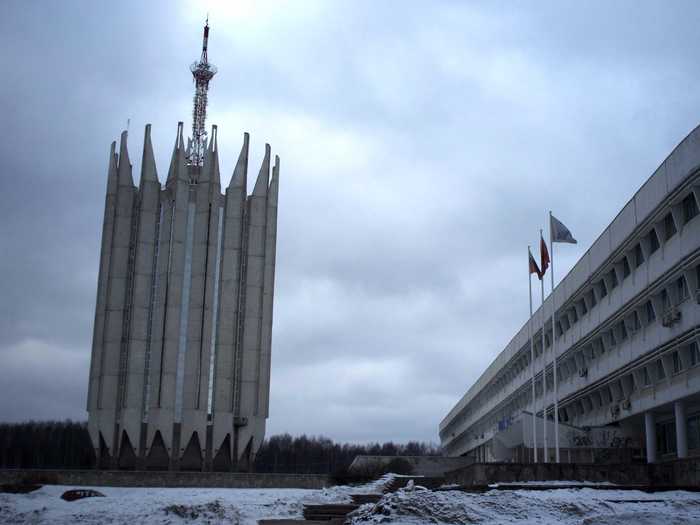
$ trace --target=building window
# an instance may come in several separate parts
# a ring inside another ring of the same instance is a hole
[[[611,283],[611,290],[615,288],[618,284],[618,281],[616,273],[614,270],[614,269],[609,272]]]
[[[599,284],[600,284],[600,292],[601,298],[605,297],[607,294],[607,286],[605,282],[605,280],[601,280]]]
[[[695,415],[688,418],[687,421],[687,441],[689,449],[696,449],[700,448],[700,415]]]
[[[676,439],[675,424],[674,420],[669,422],[663,423],[657,425],[657,452],[662,455],[671,454],[676,452]]]
[[[673,365],[674,374],[675,374],[679,373],[682,369],[679,352],[675,351],[672,355]]]
[[[576,310],[575,307],[571,309],[572,314],[573,322],[574,323],[578,322],[578,315]]]
[[[605,394],[604,399],[605,399],[607,404],[611,404],[614,400],[613,396],[612,391],[609,387],[602,389]]]
[[[644,260],[643,250],[642,252],[641,244],[638,243],[635,247],[634,250],[634,254],[635,264],[637,268],[643,264]]]
[[[689,345],[690,363],[691,366],[696,366],[700,361],[700,351],[696,340]]]
[[[633,313],[633,325],[635,329],[635,330],[639,330],[641,327],[641,323],[638,311],[635,310]]]
[[[678,302],[680,303],[686,300],[689,296],[685,278],[686,277],[682,276],[677,279],[676,284],[677,294],[678,298]]]
[[[682,205],[684,217],[684,222],[687,223],[691,220],[698,215],[698,207],[693,193],[692,192],[684,198],[682,202]]]
[[[626,340],[628,336],[627,329],[625,325],[624,321],[620,323],[620,329],[621,341],[622,341]]]
[[[665,310],[671,307],[669,295],[666,289],[663,289],[661,293],[661,297],[662,303],[664,310]]]
[[[629,263],[627,257],[623,257],[622,261],[623,273],[623,279],[628,277],[629,276],[631,272]]]
[[[605,345],[604,345],[602,337],[598,339],[597,338],[598,343],[597,346],[600,352],[600,355],[603,355],[605,352]]]
[[[643,370],[643,381],[645,386],[649,386],[652,383],[649,371],[647,367],[645,367],[641,370]]]
[[[659,381],[665,379],[666,375],[663,365],[662,361],[658,360],[657,362],[656,360],[656,370],[657,380]]]
[[[655,312],[651,301],[647,301],[646,306],[647,324],[649,324],[653,322],[656,318]]]
[[[660,246],[658,236],[655,229],[653,229],[649,232],[648,237],[649,241],[650,253],[654,253],[659,247]]]
[[[596,306],[597,302],[596,300],[595,293],[593,292],[590,293],[591,306],[592,308]],[[698,266],[697,269],[699,277],[700,279],[700,266]]]
[[[665,241],[669,240],[671,237],[677,233],[677,229],[672,215],[673,214],[669,213],[665,216],[664,221],[664,225]]]
[[[586,315],[588,311],[585,300],[581,300],[580,302],[581,308],[583,315]]]

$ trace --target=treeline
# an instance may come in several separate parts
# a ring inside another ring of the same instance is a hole
[[[440,455],[439,448],[433,444],[417,442],[398,444],[392,442],[364,444],[337,443],[326,437],[291,436],[283,433],[266,439],[256,457],[254,470],[258,472],[281,473],[319,473],[344,474],[356,455],[410,456]],[[9,423],[0,423],[0,468],[90,468],[94,466],[94,454],[85,422],[68,421]]]
[[[273,436],[265,440],[255,459],[255,471],[260,472],[308,473],[322,474],[327,473],[338,475],[344,474],[349,466],[357,455],[408,456],[433,456],[440,455],[440,449],[435,444],[420,442],[409,442],[405,444],[398,444],[391,442],[381,443],[373,443],[364,445],[344,443],[340,444],[322,436],[316,437],[308,437],[304,435],[295,438],[287,434]]]
[[[91,468],[94,463],[94,456],[86,422],[61,421],[12,423],[0,423],[0,468]]]

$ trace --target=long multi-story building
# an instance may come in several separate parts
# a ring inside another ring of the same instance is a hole
[[[118,152],[113,142],[109,162],[87,406],[89,431],[99,467],[186,470],[247,470],[263,440],[269,405],[271,342],[276,246],[279,158],[275,159],[270,180],[271,161],[269,144],[251,195],[247,193],[249,138],[247,133],[226,194],[221,193],[216,125],[207,140],[205,125],[208,82],[217,70],[207,60],[208,25],[205,29],[202,59],[191,67],[197,85],[193,116],[193,136],[186,146],[180,121],[165,185],[159,183],[151,141],[150,125],[146,126],[139,186],[135,186],[127,145],[127,132],[122,133]]]
[[[554,404],[558,400],[560,459],[565,462],[585,448],[623,448],[636,451],[649,462],[700,453],[700,221],[700,127],[685,138],[634,195],[550,295],[439,424],[439,435],[446,456],[470,455],[477,461],[533,461],[535,439],[541,461],[545,426],[548,440],[547,460],[554,460]],[[551,346],[553,300],[555,309],[556,393]],[[536,370],[534,400],[532,390],[532,367]],[[533,438],[533,420],[537,435]]]

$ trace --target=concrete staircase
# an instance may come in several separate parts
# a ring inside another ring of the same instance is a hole
[[[441,486],[445,483],[445,477],[439,477],[409,476],[395,476],[390,482],[385,485],[383,492],[386,493],[394,492],[407,486],[410,481],[413,481],[414,485],[419,485],[431,490],[434,490]]]
[[[304,519],[307,521],[338,521],[342,523],[348,514],[360,507],[358,504],[316,504],[312,505],[304,505],[303,512]]]
[[[394,492],[405,487],[411,480],[415,484],[434,490],[444,484],[445,480],[441,477],[403,476],[394,476],[384,486],[381,493],[360,493],[351,495],[352,503],[324,504],[308,504],[303,506],[303,520],[282,519],[274,520],[259,520],[258,525],[342,525],[346,520],[348,515],[362,505],[369,504],[375,505],[380,501],[384,494]]]

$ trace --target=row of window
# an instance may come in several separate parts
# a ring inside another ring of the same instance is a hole
[[[669,363],[665,364],[662,358],[656,361],[654,365],[650,366],[646,366],[642,368],[643,386],[650,386],[665,379],[670,375],[675,375],[700,364],[700,350],[697,342],[693,342],[680,350],[677,350],[671,353]]]
[[[661,221],[647,232],[626,256],[614,263],[612,268],[563,315],[559,315],[556,325],[557,338],[562,335],[597,305],[599,301],[610,293],[635,270],[641,266],[647,259],[661,247],[660,235],[665,243],[678,233],[679,228],[676,222],[682,222],[683,226],[700,214],[698,203],[692,190],[682,200],[676,218],[672,212],[667,213]],[[657,320],[657,310],[650,299],[641,310],[635,310],[629,319],[620,322],[612,329],[608,331],[603,339],[597,344],[598,354],[594,351],[591,355],[601,355],[606,352],[606,347],[614,347],[627,339],[630,331],[634,331]],[[660,293],[661,306],[664,311],[686,300],[691,292],[684,276],[680,276],[674,284],[673,291],[676,298],[672,299],[666,287]],[[491,396],[494,391],[504,387],[510,381],[501,376],[480,392],[470,403],[479,407],[482,398]],[[529,365],[529,352],[525,352],[512,367],[516,372],[507,374],[506,377],[515,376]],[[463,413],[453,419],[443,432],[446,434],[457,422],[466,420],[469,411],[466,407]],[[550,329],[545,332],[544,343],[545,348],[551,347],[551,322]],[[538,356],[541,352],[541,338],[535,338],[535,349]],[[581,372],[580,366],[568,370],[567,377],[573,375],[575,371]],[[697,282],[700,283],[700,265],[696,268]]]
[[[660,455],[667,455],[676,454],[677,450],[676,431],[675,420],[663,422],[656,425],[657,451]],[[690,450],[696,449],[700,449],[700,414],[696,414],[686,419],[687,445]]]
[[[672,212],[668,212],[658,227],[654,227],[637,242],[629,253],[614,263],[612,268],[589,290],[563,315],[556,321],[557,338],[570,329],[579,319],[581,315],[585,315],[624,280],[645,262],[651,254],[655,253],[660,247],[659,230],[663,232],[663,243],[667,242],[679,231]],[[680,218],[685,225],[699,215],[698,203],[692,190],[682,201],[680,207],[681,211]]]
[[[577,400],[571,404],[563,407],[560,414],[562,421],[569,422],[578,415],[622,401],[628,400],[632,393],[641,389],[666,380],[670,377],[700,365],[700,347],[696,340],[677,349],[619,379],[598,389],[589,396]]]
[[[626,341],[631,334],[656,321],[658,316],[652,300],[647,300],[642,307],[636,309],[624,319],[619,321],[610,329],[604,332],[587,347],[575,353],[567,359],[562,359],[559,371],[561,379],[572,379],[578,375],[587,375],[587,363],[599,357]],[[676,299],[672,302],[669,292],[664,288],[660,294],[660,304],[663,312],[669,312],[672,306],[678,306],[689,298],[689,289],[685,276],[680,276],[673,283],[672,288]],[[680,312],[676,311],[672,317],[667,316],[661,321],[665,324],[671,324],[680,318]],[[700,282],[700,265],[695,270],[697,274],[698,282]]]

